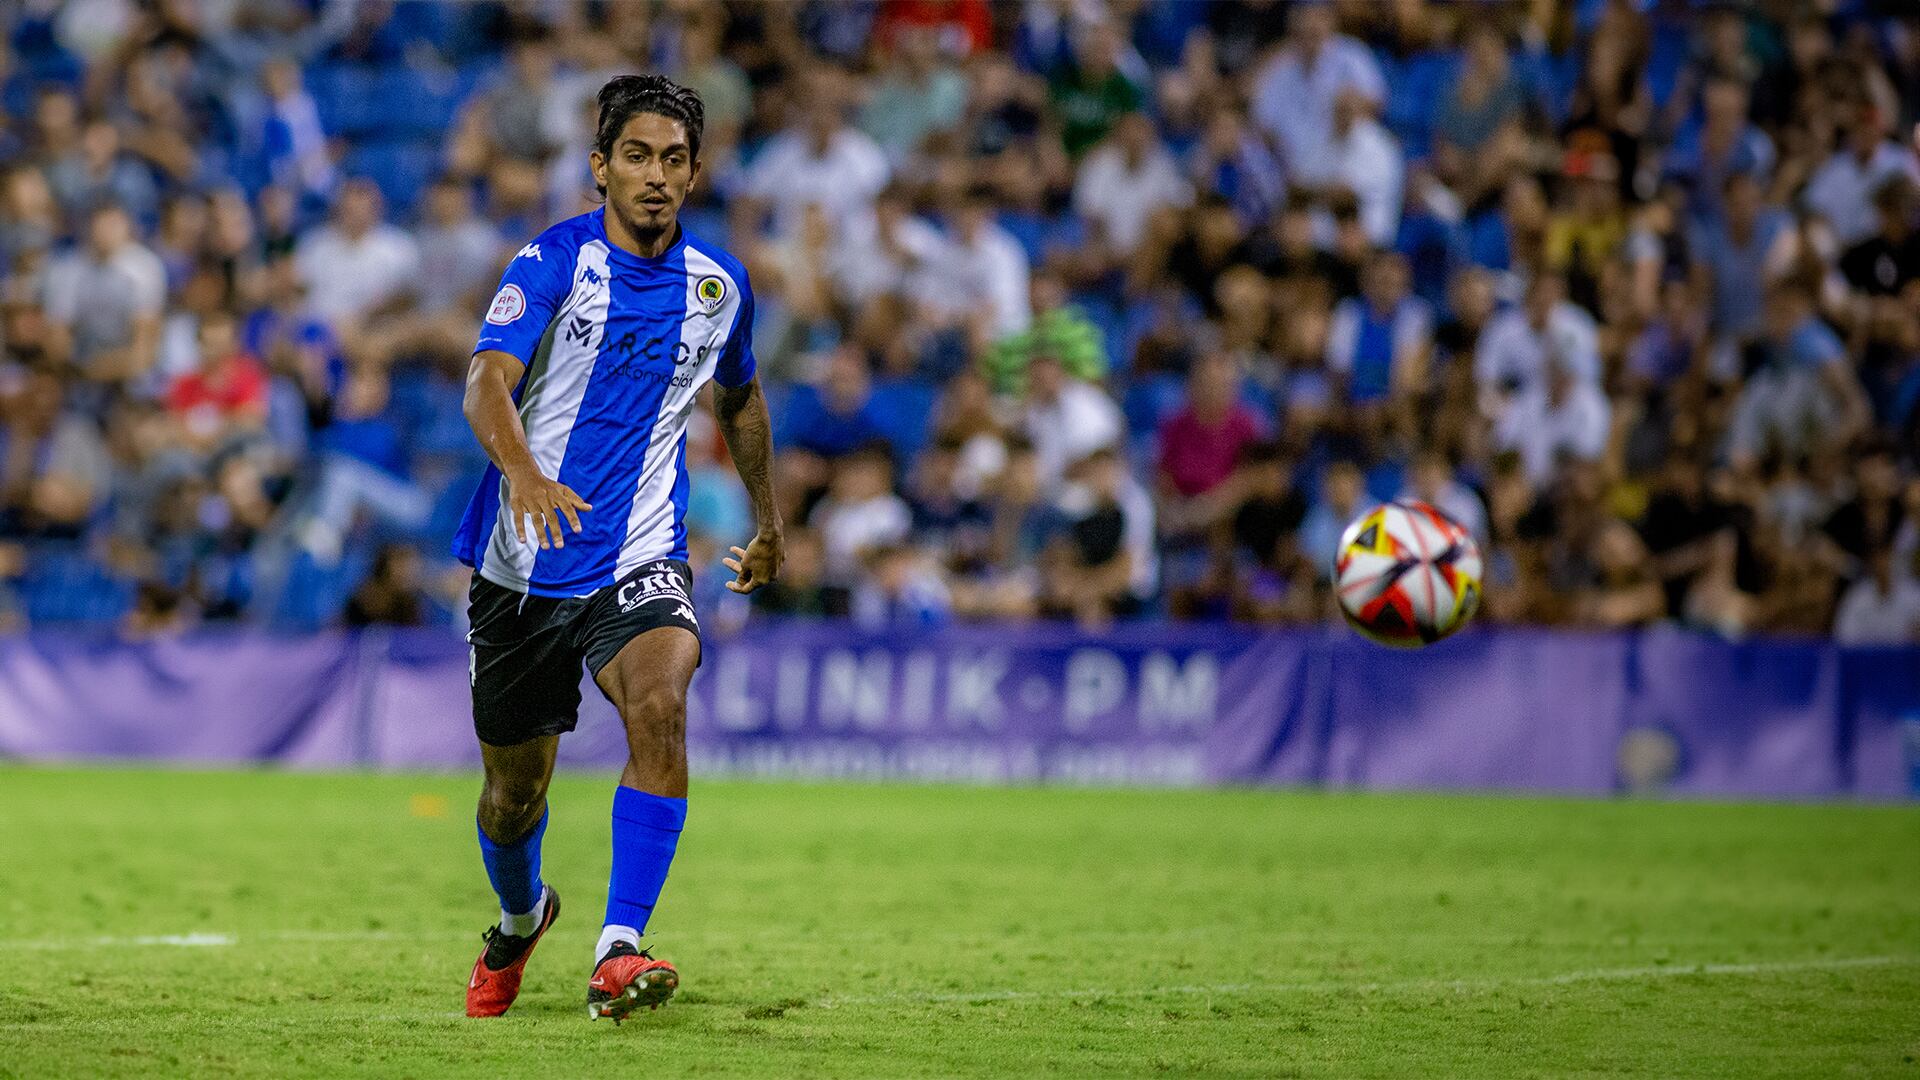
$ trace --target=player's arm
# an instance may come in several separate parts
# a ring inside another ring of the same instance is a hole
[[[772,480],[773,452],[769,412],[757,378],[751,378],[739,386],[714,385],[714,411],[717,422],[749,498],[757,526],[756,535],[745,549],[732,546],[733,557],[722,561],[737,577],[726,586],[736,593],[748,593],[775,580],[785,559],[782,525],[776,504]]]
[[[512,394],[524,371],[524,364],[512,354],[497,350],[484,350],[472,356],[462,411],[485,452],[506,479],[515,538],[523,543],[535,538],[542,549],[564,547],[562,517],[577,535],[581,529],[578,513],[592,508],[567,486],[545,476],[531,452]]]

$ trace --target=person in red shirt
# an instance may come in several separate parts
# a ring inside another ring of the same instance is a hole
[[[1187,404],[1162,424],[1159,434],[1159,467],[1162,495],[1188,500],[1211,491],[1233,474],[1244,448],[1264,437],[1264,425],[1255,412],[1239,400],[1239,375],[1233,358],[1223,353],[1209,352],[1196,359],[1188,376]]]
[[[235,319],[228,313],[219,310],[202,317],[197,334],[200,362],[196,369],[176,377],[168,390],[166,403],[188,445],[203,451],[211,451],[263,428],[267,416],[269,383],[265,367],[240,346]]]

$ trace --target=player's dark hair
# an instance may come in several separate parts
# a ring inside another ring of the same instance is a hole
[[[628,121],[637,114],[653,113],[681,123],[685,129],[691,158],[698,161],[704,120],[704,107],[697,92],[658,75],[622,75],[609,80],[598,93],[599,110],[594,147],[605,157],[611,157],[616,139]],[[597,186],[601,195],[605,195],[605,186]]]

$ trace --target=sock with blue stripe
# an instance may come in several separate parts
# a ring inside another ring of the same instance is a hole
[[[666,879],[687,814],[687,799],[657,796],[627,786],[617,787],[612,808],[612,864],[604,929],[596,948],[596,959],[604,956],[614,941],[625,941],[637,947]]]
[[[508,934],[524,937],[536,931],[544,914],[545,890],[541,877],[541,843],[548,820],[548,812],[544,807],[541,817],[528,834],[509,844],[501,844],[489,837],[483,827],[477,829],[480,847],[489,878],[501,904],[501,930]]]

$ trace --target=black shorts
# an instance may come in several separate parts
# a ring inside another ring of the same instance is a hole
[[[482,743],[506,746],[573,730],[577,724],[582,666],[595,675],[633,638],[658,627],[677,626],[698,634],[698,625],[691,601],[691,570],[685,561],[666,559],[646,563],[610,586],[583,597],[553,598],[518,592],[474,575],[470,589],[470,671],[475,729]]]

